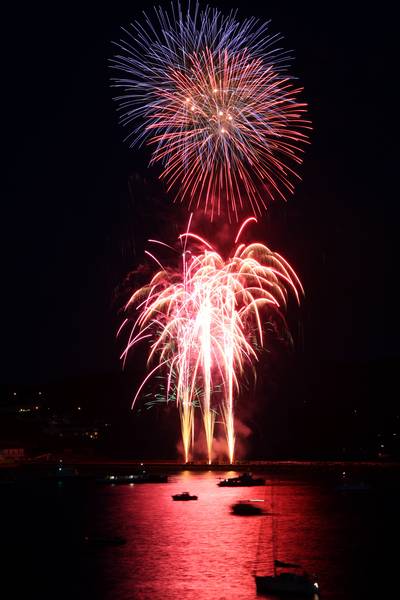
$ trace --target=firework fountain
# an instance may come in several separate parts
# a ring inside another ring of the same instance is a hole
[[[146,142],[151,150],[151,163],[161,164],[161,177],[177,199],[187,204],[192,211],[202,210],[213,220],[216,216],[237,221],[246,213],[254,215],[243,220],[229,258],[224,257],[208,241],[191,230],[190,221],[187,231],[179,236],[179,265],[164,267],[153,253],[147,252],[159,268],[147,285],[133,292],[125,307],[126,316],[119,333],[129,329],[128,340],[122,355],[124,362],[132,348],[145,340],[149,345],[148,361],[149,371],[134,397],[133,405],[151,378],[158,374],[166,378],[165,400],[176,400],[179,411],[185,460],[189,460],[194,439],[195,407],[200,406],[207,447],[207,461],[211,462],[216,415],[220,415],[225,428],[229,459],[233,463],[235,444],[234,411],[240,383],[248,370],[255,370],[261,348],[266,346],[266,322],[274,320],[287,329],[284,316],[289,293],[299,302],[303,290],[297,275],[284,258],[261,243],[240,243],[242,230],[265,209],[269,201],[292,192],[310,124],[305,118],[306,104],[298,99],[301,91],[288,72],[291,55],[279,47],[280,36],[269,34],[269,25],[253,18],[238,21],[235,11],[226,16],[208,6],[201,12],[198,4],[184,12],[178,2],[168,11],[155,8],[155,25],[148,16],[125,29],[112,64],[122,125],[128,126],[127,138],[132,145]]]
[[[179,237],[185,244],[179,269],[159,269],[149,283],[132,294],[125,308],[129,314],[134,307],[133,318],[124,320],[123,328],[131,324],[128,342],[122,356],[124,359],[133,346],[146,339],[150,342],[148,364],[156,363],[136,393],[135,402],[147,381],[156,371],[165,370],[167,381],[167,400],[173,383],[181,420],[182,436],[186,461],[189,456],[190,443],[193,438],[195,390],[200,386],[204,390],[200,403],[207,445],[208,459],[211,463],[215,414],[221,412],[225,426],[229,458],[233,461],[235,440],[234,425],[234,397],[246,367],[252,367],[258,356],[255,341],[261,348],[265,343],[264,318],[279,320],[286,327],[283,313],[287,303],[288,292],[292,292],[298,302],[303,291],[297,275],[284,259],[262,243],[242,244],[238,234],[236,248],[228,260],[219,255],[207,241],[188,231]],[[223,390],[221,406],[216,406],[212,391],[217,387]],[[195,241],[196,247],[188,250],[187,240]]]

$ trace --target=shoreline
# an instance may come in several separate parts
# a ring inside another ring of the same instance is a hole
[[[15,462],[6,462],[0,463],[0,470],[20,471],[29,470],[41,470],[53,467],[61,461],[65,467],[74,468],[82,472],[93,471],[100,473],[111,470],[124,471],[131,469],[144,469],[151,472],[164,472],[168,473],[180,471],[271,471],[302,471],[306,470],[328,472],[339,469],[368,470],[400,470],[400,462],[392,461],[384,461],[328,460],[324,461],[318,460],[272,460],[242,461],[233,464],[225,463],[216,463],[209,465],[205,462],[198,461],[186,464],[178,461],[166,460],[155,460],[143,461],[132,459],[96,459],[84,457],[58,456],[48,460],[26,460]]]

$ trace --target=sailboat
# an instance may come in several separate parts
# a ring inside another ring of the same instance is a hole
[[[315,600],[319,599],[319,586],[317,581],[306,573],[299,564],[282,561],[277,558],[277,540],[276,521],[274,513],[273,490],[273,484],[271,490],[272,530],[273,571],[273,575],[258,575],[255,568],[254,576],[257,590],[257,594],[273,594],[278,596],[293,596],[305,598],[311,598]]]
[[[263,575],[255,575],[257,594],[262,594],[295,595],[304,597],[319,598],[319,588],[318,583],[314,581],[307,573],[295,573],[293,570],[277,572],[278,566],[283,565],[289,569],[297,568],[301,569],[301,565],[296,565],[292,563],[285,563],[281,561],[274,561],[274,574],[269,576]]]

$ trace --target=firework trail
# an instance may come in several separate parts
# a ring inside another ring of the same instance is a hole
[[[184,247],[181,266],[177,269],[160,269],[147,285],[134,292],[125,307],[129,315],[133,307],[135,317],[125,319],[120,330],[130,322],[131,326],[128,342],[121,357],[125,360],[132,347],[146,338],[150,344],[148,364],[156,363],[139,388],[133,401],[135,403],[147,381],[158,371],[165,372],[167,397],[174,395],[180,411],[182,437],[186,462],[193,442],[194,406],[198,398],[206,437],[208,460],[211,464],[215,416],[218,410],[222,415],[225,427],[229,458],[233,463],[235,442],[234,419],[234,400],[239,388],[239,382],[247,367],[253,367],[258,358],[258,346],[262,347],[266,343],[263,320],[266,316],[284,321],[283,314],[290,291],[298,302],[303,291],[298,277],[285,259],[261,243],[244,244],[238,242],[244,227],[255,218],[250,218],[243,224],[235,241],[236,247],[232,257],[225,259],[219,255],[206,240],[188,231],[179,237]],[[222,399],[217,407],[214,396]],[[222,394],[212,394],[218,387]],[[190,243],[194,249],[186,249]],[[201,388],[201,397],[196,391]],[[151,255],[160,266],[158,259]]]
[[[300,162],[310,123],[305,118],[306,104],[298,100],[301,89],[286,72],[291,55],[279,47],[280,36],[269,34],[268,25],[253,18],[238,22],[235,11],[224,17],[218,10],[207,7],[200,12],[197,3],[193,12],[183,13],[178,3],[170,12],[155,8],[155,25],[146,14],[143,23],[137,21],[124,31],[124,38],[117,43],[118,51],[111,64],[116,73],[112,83],[118,90],[117,100],[122,122],[129,130],[127,138],[132,145],[147,142],[152,149],[151,163],[162,163],[162,177],[177,199],[188,204],[193,211],[199,207],[212,216],[227,213],[229,219],[238,220],[241,212],[250,209],[253,214],[260,214],[269,201],[293,192],[293,180],[298,178],[296,169]]]

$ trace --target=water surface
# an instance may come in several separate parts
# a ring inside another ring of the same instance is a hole
[[[219,477],[232,476],[236,473],[196,472],[183,471],[170,477],[170,484],[104,486],[91,481],[76,483],[39,482],[16,486],[1,486],[2,562],[3,582],[10,590],[5,598],[64,598],[110,600],[189,600],[256,599],[254,572],[269,574],[272,569],[272,539],[276,540],[275,553],[280,560],[301,563],[308,572],[316,574],[325,600],[381,599],[395,589],[400,494],[393,478],[384,485],[378,481],[370,491],[343,493],[336,491],[334,480],[319,476],[266,475],[270,486],[250,488],[218,488]],[[272,516],[244,517],[231,515],[230,508],[235,501],[248,498],[262,500],[266,510],[274,513],[274,537]],[[84,535],[124,536],[126,545],[91,548],[83,544]],[[198,502],[173,502],[170,495],[184,491],[198,495]]]

